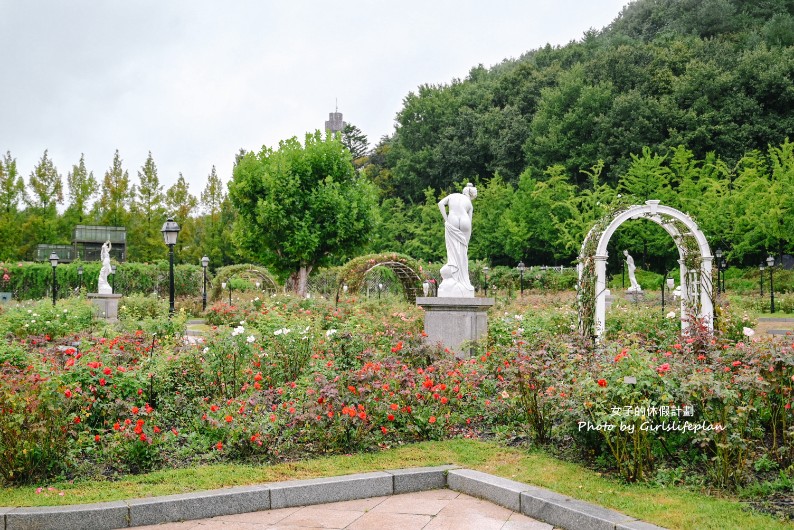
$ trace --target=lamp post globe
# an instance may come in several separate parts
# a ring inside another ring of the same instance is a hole
[[[175,310],[174,297],[175,299],[174,286],[174,247],[177,241],[177,237],[180,230],[179,226],[172,218],[168,218],[161,230],[165,243],[169,248],[169,316],[173,314]]]
[[[54,307],[56,304],[57,282],[56,284],[56,269],[59,262],[59,258],[57,254],[53,251],[49,256],[49,260],[52,267],[52,302]]]

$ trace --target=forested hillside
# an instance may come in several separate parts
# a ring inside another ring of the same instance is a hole
[[[396,117],[394,131],[367,152],[364,133],[351,127],[342,138],[362,176],[376,185],[379,206],[366,251],[396,251],[434,262],[444,258],[443,229],[436,203],[440,197],[472,181],[479,187],[470,257],[496,264],[571,264],[587,229],[616,202],[640,202],[652,197],[692,214],[714,246],[723,247],[733,264],[755,265],[769,252],[794,252],[794,155],[790,141],[794,125],[794,0],[637,0],[627,5],[608,27],[588,32],[577,42],[533,50],[489,68],[475,66],[466,78],[441,85],[423,85],[407,95]],[[138,170],[138,184],[132,184],[117,152],[103,179],[95,179],[81,159],[68,174],[66,185],[46,153],[26,182],[17,172],[12,152],[0,162],[0,259],[25,259],[37,242],[64,243],[76,222],[130,224],[129,259],[156,260],[163,254],[158,232],[165,211],[176,214],[183,228],[177,260],[194,262],[207,253],[215,266],[253,257],[236,246],[235,223],[244,222],[227,198],[214,167],[200,201],[182,184],[164,194],[152,159]],[[610,254],[625,247],[642,256],[641,263],[661,271],[675,262],[675,248],[660,228],[636,222],[618,230]],[[56,213],[57,203],[67,205],[65,214]],[[328,258],[342,260],[345,252]]]
[[[732,259],[754,262],[766,251],[790,250],[792,234],[785,219],[791,208],[792,162],[785,142],[794,129],[794,7],[791,0],[748,2],[737,0],[639,0],[629,4],[607,29],[587,33],[582,40],[560,47],[547,46],[488,69],[478,65],[467,78],[442,85],[424,85],[406,96],[403,109],[397,115],[395,133],[380,142],[367,172],[382,189],[396,213],[406,205],[423,203],[428,193],[446,193],[469,179],[487,187],[479,206],[475,256],[508,263],[522,258],[536,264],[571,260],[589,222],[602,213],[600,206],[620,193],[641,201],[653,197],[687,210],[698,219],[713,242],[731,250]],[[640,228],[619,234],[618,244],[633,247],[642,246],[649,259],[673,252],[663,236],[653,236]],[[410,236],[404,251],[418,247]],[[501,216],[485,208],[505,210]]]

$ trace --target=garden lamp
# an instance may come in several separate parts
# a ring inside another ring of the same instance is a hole
[[[773,256],[770,254],[766,260],[767,266],[770,272],[770,307],[771,313],[775,313],[774,289],[773,278],[773,271],[775,260]]]
[[[161,230],[165,243],[169,248],[169,316],[173,314],[175,310],[174,299],[174,248],[180,228],[178,224],[172,218],[168,218]]]
[[[50,254],[49,258],[52,268],[52,302],[54,307],[56,303],[57,284],[56,277],[56,269],[59,262],[59,257],[54,251]]]
[[[205,255],[201,260],[203,271],[203,294],[202,301],[203,311],[207,310],[206,309],[207,301],[207,267],[209,263],[209,258]]]

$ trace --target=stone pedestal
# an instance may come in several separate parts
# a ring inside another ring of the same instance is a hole
[[[440,343],[454,353],[458,357],[469,357],[472,353],[471,348],[462,348],[462,342],[477,340],[487,333],[487,309],[494,305],[494,298],[486,298],[417,297],[416,303],[423,308],[425,312],[424,329],[427,335],[427,340],[431,343]]]
[[[88,298],[91,299],[96,307],[96,312],[97,316],[111,320],[117,320],[118,312],[119,299],[123,296],[120,294],[88,293]]]

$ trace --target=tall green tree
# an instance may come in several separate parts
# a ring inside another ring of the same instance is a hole
[[[353,169],[350,153],[337,138],[321,135],[319,131],[314,134],[307,134],[303,145],[296,137],[280,142],[278,150],[265,147],[258,153],[248,153],[236,164],[229,188],[229,196],[240,215],[238,223],[245,247],[265,263],[284,275],[289,274],[298,293],[305,294],[308,275],[315,266],[340,263],[351,257],[364,246],[374,223],[374,189]]]
[[[212,267],[216,267],[229,264],[230,258],[228,241],[234,241],[230,236],[232,224],[223,219],[224,206],[228,199],[223,183],[217,173],[215,165],[213,165],[205,186],[200,195],[200,209],[203,214],[197,226],[197,233],[200,240],[203,255],[208,256]],[[246,153],[242,152],[237,155],[236,165],[240,163]]]
[[[114,226],[126,226],[129,219],[129,212],[133,197],[132,197],[128,172],[123,169],[119,151],[116,149],[111,166],[104,174],[103,184],[99,200],[95,204],[96,216],[101,225]]]
[[[20,259],[22,257],[19,251],[21,240],[21,234],[19,228],[22,216],[19,210],[20,205],[25,202],[25,184],[23,178],[19,175],[17,170],[16,159],[12,158],[9,150],[0,162],[0,239],[3,243],[0,247],[0,260]]]
[[[129,218],[128,252],[131,258],[140,261],[149,261],[162,257],[163,243],[160,231],[165,218],[163,187],[160,183],[156,165],[150,151],[146,160],[138,172],[138,184],[134,187],[132,209],[134,215]]]
[[[24,243],[21,251],[24,256],[31,256],[33,250],[37,244],[55,244],[68,242],[68,235],[59,233],[57,205],[63,202],[63,181],[46,149],[43,155],[30,174],[28,184],[30,191],[28,198],[29,210],[26,221],[22,224],[22,239]]]
[[[180,232],[177,241],[177,248],[180,262],[198,263],[201,257],[201,249],[196,238],[196,221],[193,215],[197,207],[198,202],[196,197],[190,193],[188,183],[180,171],[177,181],[167,191],[165,195],[165,204],[167,215],[172,216],[180,224]]]
[[[341,142],[351,153],[353,161],[354,167],[359,168],[365,163],[365,158],[369,150],[369,146],[367,136],[356,126],[347,122],[341,132]]]
[[[63,184],[61,176],[58,172],[53,162],[48,156],[48,152],[46,149],[41,159],[33,169],[29,178],[29,187],[31,191],[29,198],[29,205],[45,213],[50,213],[55,211],[56,205],[63,203]]]
[[[25,184],[23,179],[18,173],[16,159],[12,157],[10,151],[7,151],[6,155],[0,163],[0,209],[7,213],[16,212],[21,204],[25,202]]]
[[[478,195],[474,203],[473,230],[469,250],[469,259],[479,259],[495,264],[513,264],[505,250],[504,241],[506,237],[505,224],[503,218],[513,201],[514,191],[512,186],[504,181],[498,173],[484,185],[478,186]]]
[[[78,164],[73,165],[72,169],[67,175],[67,187],[69,199],[69,205],[64,215],[68,219],[73,221],[77,224],[83,224],[88,214],[88,206],[91,200],[98,192],[98,183],[92,172],[88,171],[85,164],[84,154],[81,154]]]

